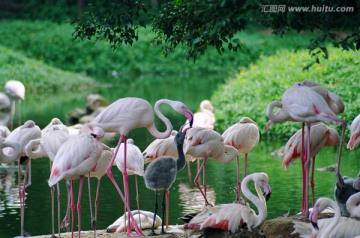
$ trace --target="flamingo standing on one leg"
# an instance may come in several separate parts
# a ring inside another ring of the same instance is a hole
[[[346,125],[346,121],[336,117],[335,113],[331,110],[323,97],[308,87],[304,86],[299,82],[292,87],[285,91],[282,96],[282,102],[273,102],[268,105],[267,111],[267,115],[272,122],[280,122],[284,121],[284,118],[291,118],[292,120],[302,122],[307,124],[308,131],[310,131],[310,123],[322,121],[335,124],[340,123],[342,124],[342,131],[338,155],[338,165],[336,174],[338,183],[342,186],[343,182],[340,173],[340,167],[342,147]],[[310,132],[308,136],[306,148],[306,156],[302,157],[303,175],[303,187],[302,212],[305,216],[308,214],[308,178],[310,162]],[[273,108],[277,105],[281,105],[281,110],[282,114],[280,118],[279,115],[273,113]]]
[[[72,229],[72,236],[73,238],[74,224],[74,210],[75,208],[73,190],[73,181],[76,179],[80,179],[77,207],[78,217],[78,237],[81,237],[81,198],[83,181],[83,177],[96,169],[96,166],[103,150],[103,146],[100,140],[104,135],[104,131],[98,127],[86,124],[83,127],[79,135],[71,137],[61,145],[55,157],[52,167],[50,177],[48,181],[49,186],[51,187],[58,183],[62,179],[70,180],[71,187]]]
[[[191,128],[187,134],[185,144],[184,152],[189,155],[196,158],[203,158],[203,162],[201,166],[197,172],[197,174],[194,180],[194,184],[199,190],[203,196],[205,201],[205,206],[210,205],[206,197],[206,175],[205,171],[207,159],[212,158],[216,160],[221,163],[228,163],[236,157],[238,153],[237,149],[232,146],[224,145],[223,138],[220,134],[213,130],[204,128]],[[203,170],[203,191],[201,188],[199,182],[199,176]]]
[[[183,146],[187,129],[185,129],[183,133],[182,128],[181,128],[178,133],[175,137],[174,140],[176,144],[178,152],[178,159],[171,157],[166,156],[158,158],[150,163],[147,167],[145,171],[144,177],[145,183],[147,188],[155,190],[155,202],[153,224],[151,233],[148,235],[157,235],[154,230],[157,210],[158,204],[157,200],[158,194],[158,190],[164,190],[162,204],[162,227],[161,234],[166,234],[164,227],[165,201],[165,196],[175,180],[177,172],[181,170],[185,167],[185,157],[183,149]],[[166,196],[167,203],[168,205],[168,196]]]
[[[111,170],[113,165],[121,143],[125,141],[127,136],[130,131],[136,128],[147,128],[152,135],[157,138],[165,138],[169,136],[173,128],[171,123],[160,111],[160,105],[167,104],[177,112],[183,114],[189,120],[191,128],[193,121],[193,113],[187,108],[185,104],[179,101],[174,101],[167,99],[162,99],[156,102],[154,108],[155,114],[166,124],[166,130],[163,132],[158,131],[155,125],[153,111],[151,105],[146,100],[139,98],[123,98],[114,102],[105,109],[95,118],[89,123],[92,125],[96,125],[102,128],[106,132],[116,132],[120,133],[120,138],[114,153],[114,155],[107,169],[107,174],[117,190],[124,203],[129,214],[128,219],[128,224],[130,224],[130,219],[134,220],[134,219],[131,213],[130,204],[128,182],[127,163],[126,156],[124,158],[124,168],[123,177],[125,185],[125,198],[123,195],[112,174]],[[134,221],[134,227],[137,234],[142,235],[142,231],[137,226]],[[127,235],[132,236],[130,225],[127,228]],[[124,154],[126,155],[126,143],[124,143]]]
[[[251,119],[247,117],[243,117],[245,118],[241,118],[239,122],[229,127],[222,135],[224,138],[224,142],[226,145],[230,145],[234,147],[238,150],[238,154],[236,159],[237,167],[237,186],[238,186],[237,190],[238,197],[237,195],[238,202],[240,201],[241,185],[240,173],[239,168],[240,167],[239,160],[239,154],[243,153],[245,154],[244,173],[243,177],[247,176],[246,169],[247,169],[248,153],[258,144],[260,137],[258,125]]]
[[[318,123],[311,126],[310,145],[310,157],[313,158],[311,177],[310,181],[312,194],[312,204],[316,203],[315,202],[314,185],[314,176],[315,158],[322,148],[326,146],[335,146],[339,143],[340,139],[337,131],[332,128],[328,127],[322,123]],[[286,169],[290,167],[294,160],[299,157],[302,153],[302,129],[300,129],[289,139],[284,148],[284,156],[282,164]],[[305,128],[305,143],[306,145],[307,132]]]
[[[267,173],[255,173],[248,175],[243,179],[241,187],[243,188],[244,196],[248,198],[256,207],[258,211],[258,215],[249,206],[236,203],[215,205],[214,207],[206,206],[205,210],[193,217],[188,224],[185,224],[185,228],[190,229],[218,228],[229,231],[234,232],[238,229],[240,225],[246,223],[249,231],[253,228],[260,227],[264,222],[267,216],[267,211],[266,200],[271,196],[271,189],[268,183],[269,179]],[[257,192],[258,198],[253,194],[248,187],[249,181],[253,181]],[[264,197],[260,187],[263,187],[265,196]]]
[[[359,143],[360,145],[360,113],[352,122],[350,128],[351,135],[349,140],[347,146],[348,149],[353,150]]]
[[[138,183],[137,176],[143,176],[144,174],[144,161],[143,156],[140,150],[134,143],[133,139],[127,139],[126,144],[127,147],[126,156],[128,160],[127,164],[127,168],[126,168],[129,175],[135,175],[136,195],[137,209],[140,211],[139,195],[138,190]],[[119,170],[123,173],[124,169],[124,161],[125,157],[123,153],[118,153],[115,159],[115,162]],[[124,143],[121,143],[119,150],[123,150],[124,146],[125,146]],[[140,225],[140,229],[142,229],[141,223]],[[138,214],[140,217],[140,213],[139,211]],[[126,222],[125,220],[125,224],[126,226]],[[141,221],[140,218],[139,221]],[[129,226],[131,226],[130,223]]]
[[[26,154],[30,159],[34,159],[48,157],[50,162],[50,171],[55,157],[57,152],[62,144],[70,138],[69,133],[66,125],[65,125],[57,118],[53,118],[49,124],[41,131],[41,138],[32,140],[27,144],[25,148]],[[52,237],[55,237],[54,224],[54,187],[51,187],[52,211]],[[60,187],[57,183],[58,203],[58,233],[60,238]],[[31,177],[29,176],[29,182]]]

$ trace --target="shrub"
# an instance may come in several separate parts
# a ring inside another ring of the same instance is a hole
[[[221,80],[227,77],[227,73],[233,70],[237,71],[239,67],[246,66],[257,59],[261,54],[270,55],[280,48],[302,48],[308,44],[310,37],[306,34],[299,37],[299,34],[289,34],[285,39],[263,32],[252,30],[240,33],[238,37],[241,41],[244,48],[238,52],[227,53],[220,56],[215,49],[210,49],[196,62],[185,60],[185,51],[180,47],[167,57],[163,57],[161,47],[152,44],[155,34],[149,29],[139,29],[139,40],[131,46],[123,45],[113,51],[107,41],[99,41],[95,43],[86,40],[78,42],[72,41],[72,33],[75,27],[68,24],[58,24],[51,22],[38,21],[32,22],[15,20],[17,21],[0,21],[0,41],[2,45],[21,51],[27,56],[44,62],[50,65],[69,71],[84,72],[100,79],[107,75],[119,80],[129,79],[134,80],[132,76],[145,75],[169,75],[212,74],[218,74]]]
[[[216,128],[222,131],[232,124],[236,123],[242,117],[246,116],[250,117],[258,123],[262,133],[264,132],[265,125],[268,120],[266,113],[267,104],[275,100],[281,100],[282,93],[294,83],[299,82],[305,79],[310,79],[321,84],[329,90],[338,94],[345,104],[345,112],[337,116],[344,119],[350,124],[351,122],[360,111],[360,55],[356,52],[330,48],[328,60],[323,60],[318,64],[314,64],[307,70],[302,69],[312,61],[311,57],[307,50],[301,50],[294,52],[287,50],[282,50],[274,55],[261,57],[259,61],[242,70],[214,93],[212,100],[216,109]],[[270,128],[268,134],[272,136],[287,138],[300,128],[300,123],[286,122],[287,123],[275,124]],[[336,127],[340,131],[340,127]]]

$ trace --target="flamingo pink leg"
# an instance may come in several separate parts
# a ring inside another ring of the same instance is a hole
[[[237,202],[240,203],[241,199],[240,200],[241,192],[241,185],[240,170],[240,165],[239,158],[238,154],[236,158],[237,172]]]
[[[99,202],[98,197],[99,193],[100,185],[101,180],[99,178],[96,191],[95,204],[95,231],[97,227],[97,218],[98,208]]]
[[[201,172],[204,168],[207,160],[207,156],[205,156],[202,164],[199,169],[195,178],[194,181],[195,186],[197,187],[203,196],[205,201],[205,206],[209,205],[209,203],[206,197],[206,195],[203,190],[202,190],[200,186],[199,179]]]
[[[169,190],[165,190],[166,202],[166,229],[168,229],[168,225],[169,209],[169,192],[170,194]]]
[[[342,130],[340,143],[339,147],[338,156],[338,164],[336,172],[337,180],[341,188],[344,184],[344,182],[342,177],[340,173],[340,167],[341,159],[342,149],[344,137],[344,135],[346,127],[346,122],[347,121],[336,118],[334,120],[341,123],[342,125]]]
[[[80,176],[79,188],[78,197],[77,205],[78,219],[78,238],[82,237],[81,236],[81,199],[83,183],[83,176]]]
[[[71,208],[71,216],[72,214],[71,221],[71,228],[72,226],[71,230],[72,238],[74,237],[74,223],[75,213],[75,209],[74,196],[73,185],[74,181],[72,179],[70,182],[70,192]]]
[[[315,202],[314,185],[315,187],[314,182],[314,177],[315,161],[315,157],[314,155],[312,162],[313,160],[312,167],[311,180],[310,180],[312,195],[312,206],[314,206]]]
[[[132,225],[138,235],[144,235],[140,229],[139,229],[135,220],[133,216],[132,215],[130,207],[130,202],[127,201],[128,187],[129,186],[125,186],[125,198],[114,178],[111,170],[115,160],[117,154],[120,147],[121,142],[124,141],[124,148],[126,148],[126,137],[125,135],[121,135],[113,156],[106,171],[107,175],[114,185],[124,203],[127,210],[128,210],[128,214],[129,218],[133,221]],[[126,166],[126,152],[124,152],[124,171],[123,173],[124,183],[128,184],[128,180],[126,176],[127,175]],[[130,223],[128,223],[127,230],[127,235],[129,236],[133,236],[135,235],[131,233]]]

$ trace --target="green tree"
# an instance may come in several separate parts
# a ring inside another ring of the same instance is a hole
[[[221,54],[227,49],[231,51],[237,51],[241,46],[241,39],[237,38],[236,33],[250,26],[267,27],[273,29],[274,33],[284,35],[291,30],[302,31],[319,31],[318,36],[309,47],[315,55],[322,55],[327,57],[327,50],[323,43],[327,40],[331,40],[335,46],[340,46],[347,50],[360,50],[360,27],[359,1],[353,0],[307,0],[303,1],[289,0],[265,0],[261,1],[255,0],[180,0],[166,1],[115,0],[97,1],[93,0],[89,5],[86,12],[80,18],[76,18],[72,22],[75,26],[74,37],[79,39],[108,40],[114,49],[122,44],[131,44],[138,39],[137,28],[151,26],[156,35],[154,43],[162,45],[165,55],[169,54],[179,45],[185,46],[187,57],[195,60],[206,52],[209,47],[215,47]]]

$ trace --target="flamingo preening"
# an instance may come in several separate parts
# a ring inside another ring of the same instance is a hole
[[[122,193],[114,178],[111,170],[113,165],[121,143],[126,141],[127,136],[130,131],[136,128],[147,128],[150,133],[157,138],[167,138],[170,134],[173,128],[171,122],[160,111],[160,105],[166,104],[173,108],[177,112],[183,114],[189,120],[190,128],[193,123],[193,113],[188,109],[184,103],[167,99],[162,99],[156,102],[154,108],[155,114],[166,124],[166,130],[162,133],[155,127],[153,111],[151,105],[146,100],[139,98],[122,98],[111,104],[102,111],[97,117],[92,120],[89,124],[98,126],[106,132],[115,132],[120,133],[120,138],[114,152],[114,155],[108,166],[106,173],[114,185],[123,201],[128,212],[128,224],[131,224],[130,218],[133,222],[135,230],[138,235],[143,235],[142,231],[137,226],[131,213],[128,182],[128,178],[126,152],[127,148],[124,142],[124,167],[123,176],[125,191],[125,197]],[[129,225],[127,228],[127,233],[130,237],[132,235],[130,227]]]
[[[328,104],[322,96],[310,88],[299,83],[297,83],[283,93],[281,102],[275,101],[269,104],[266,111],[267,115],[271,121],[276,123],[285,121],[290,119],[291,120],[299,122],[306,123],[308,132],[306,141],[305,156],[301,156],[303,172],[303,189],[302,206],[301,211],[303,215],[308,215],[308,181],[310,162],[310,125],[313,123],[321,121],[334,124],[341,123],[342,125],[342,130],[338,154],[338,164],[336,174],[337,180],[340,186],[344,184],[340,172],[341,156],[343,140],[346,127],[346,121],[336,117],[335,113],[329,108]],[[275,113],[272,110],[276,107],[280,107],[282,109]]]
[[[237,203],[225,204],[221,204],[214,206],[207,206],[204,211],[203,211],[192,218],[189,223],[185,224],[185,228],[190,229],[203,229],[208,227],[213,228],[219,228],[233,233],[238,229],[240,225],[246,223],[247,227],[250,232],[252,228],[260,227],[264,222],[267,216],[267,211],[266,200],[270,197],[271,189],[268,182],[269,180],[267,173],[254,173],[246,176],[242,181],[242,185],[241,185],[244,196],[256,206],[258,213],[257,215],[249,206]],[[253,180],[258,197],[256,196],[248,189],[248,184]],[[264,197],[260,187],[263,187],[265,196]]]

